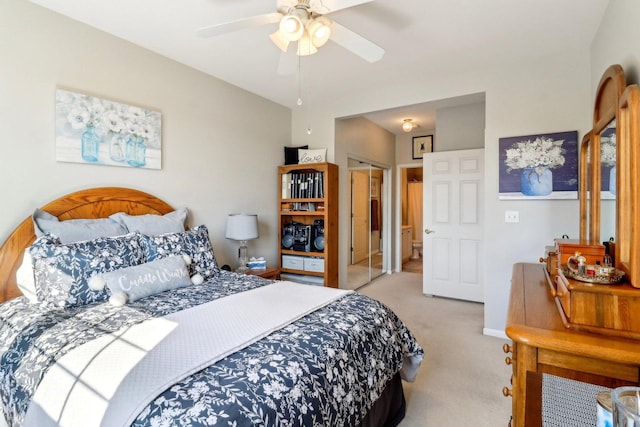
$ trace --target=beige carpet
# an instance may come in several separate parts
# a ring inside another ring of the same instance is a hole
[[[456,426],[491,427],[507,425],[511,414],[511,399],[502,396],[502,387],[509,384],[512,369],[504,363],[505,355],[501,347],[507,340],[482,335],[484,305],[448,299],[427,297],[422,294],[422,275],[412,273],[396,273],[391,275],[384,275],[358,290],[363,294],[376,298],[394,310],[408,326],[425,351],[425,358],[415,383],[403,382],[407,404],[407,414],[400,427],[441,427]]]

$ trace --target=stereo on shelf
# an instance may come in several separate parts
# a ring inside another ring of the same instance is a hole
[[[291,249],[293,246],[294,237],[295,233],[295,223],[292,222],[283,226],[282,237],[281,242],[283,248],[287,249]]]
[[[281,243],[283,248],[297,251],[310,252],[312,245],[312,226],[295,222],[291,222],[283,226],[282,239]]]
[[[295,230],[293,246],[293,250],[299,251],[310,252],[311,250],[311,225],[297,224],[296,223]]]
[[[325,242],[324,231],[324,220],[320,219],[316,219],[318,220],[314,220],[313,227],[313,236],[312,243],[314,251],[320,252],[324,251]]]

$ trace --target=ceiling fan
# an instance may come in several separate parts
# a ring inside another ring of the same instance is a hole
[[[290,43],[297,43],[296,55],[301,56],[310,55],[316,53],[318,48],[330,40],[366,60],[370,62],[375,62],[381,59],[384,54],[384,49],[325,16],[333,12],[373,1],[374,0],[277,0],[277,12],[259,15],[225,23],[208,26],[196,30],[196,34],[203,37],[212,37],[256,26],[279,23],[278,29],[270,35],[271,39],[283,52],[287,52]]]

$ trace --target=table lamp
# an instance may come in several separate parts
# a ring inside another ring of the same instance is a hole
[[[238,241],[240,245],[238,251],[239,266],[235,271],[241,273],[246,273],[248,269],[247,264],[248,259],[247,246],[247,240],[255,239],[259,237],[257,215],[253,214],[230,214],[227,219],[226,232],[226,238]]]

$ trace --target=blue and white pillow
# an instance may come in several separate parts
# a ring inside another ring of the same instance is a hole
[[[171,256],[150,262],[113,271],[93,276],[88,283],[92,290],[101,290],[108,287],[111,292],[110,303],[117,306],[121,306],[128,302],[133,302],[142,298],[169,290],[185,287],[194,284],[202,283],[202,279],[198,274],[191,278],[188,271],[188,266],[192,261],[188,256]]]
[[[124,236],[114,237],[105,237],[92,240],[67,244],[62,244],[57,237],[47,234],[36,241],[29,250],[32,257],[34,270],[36,293],[39,301],[44,304],[62,308],[78,306],[106,300],[109,296],[107,290],[97,291],[90,289],[88,282],[92,276],[144,263],[144,256],[139,233],[132,233]]]
[[[207,281],[220,273],[209,238],[208,230],[205,225],[201,225],[184,232],[176,233],[172,233],[156,236],[141,235],[140,237],[146,260],[148,262],[174,255],[187,255],[191,258],[192,262],[189,267],[190,277],[198,273]]]

